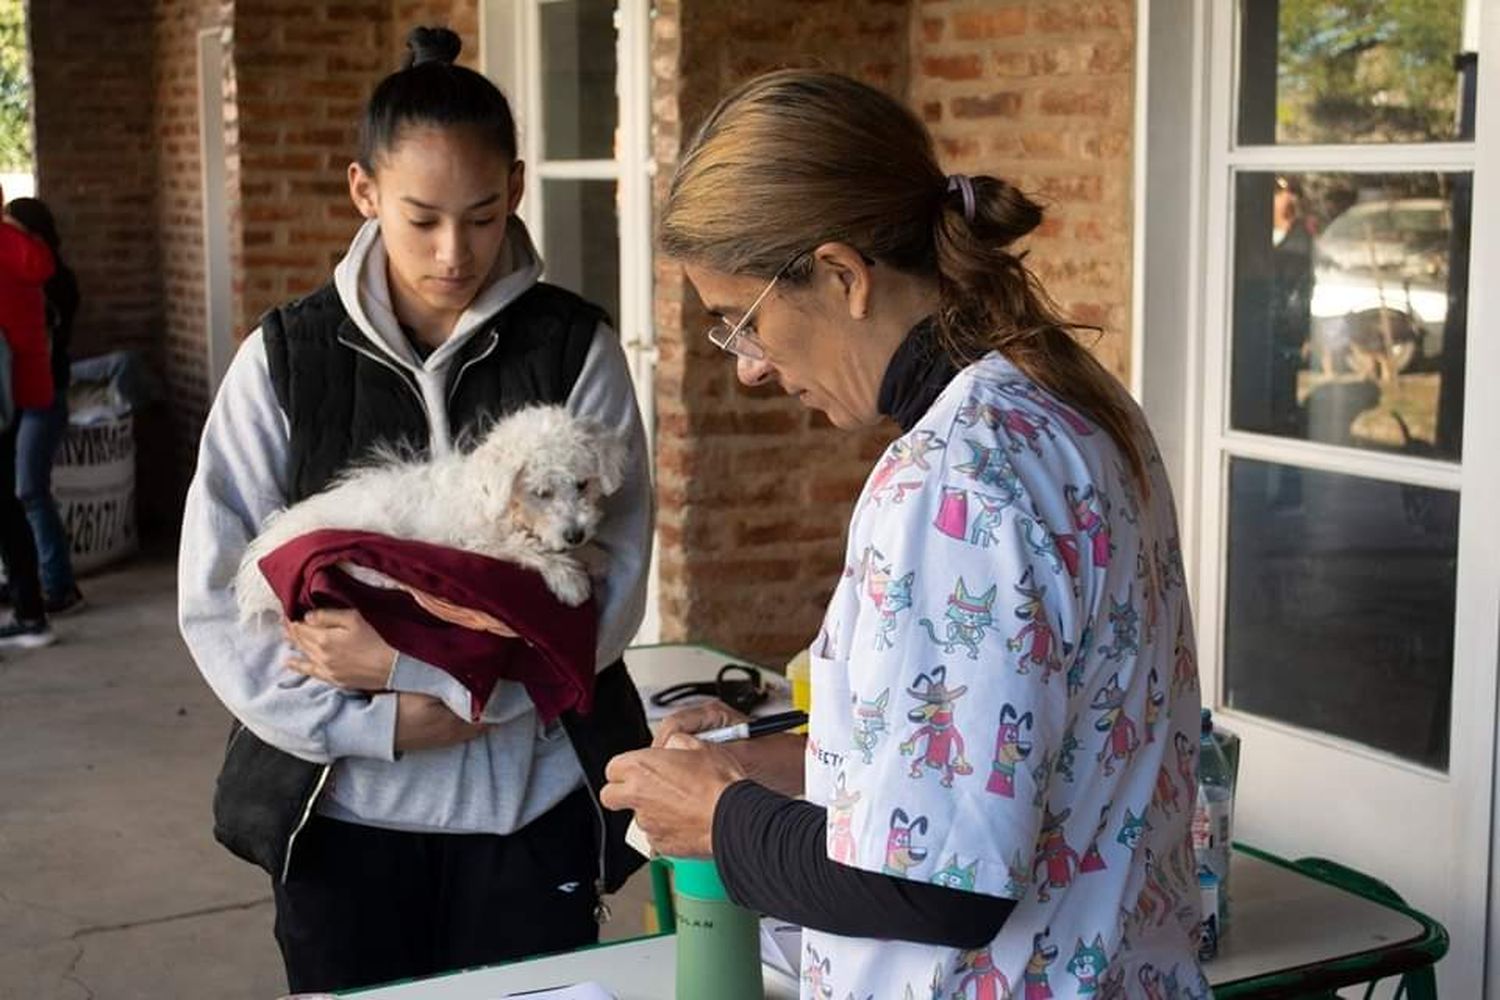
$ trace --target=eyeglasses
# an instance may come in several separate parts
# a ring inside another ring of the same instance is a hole
[[[704,332],[715,346],[737,357],[752,361],[760,361],[766,358],[765,346],[757,339],[752,319],[757,309],[791,265],[805,255],[800,251],[778,269],[764,289],[757,295],[738,322],[732,325],[724,320],[717,321]]]

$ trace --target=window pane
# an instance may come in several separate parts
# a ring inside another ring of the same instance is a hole
[[[1235,429],[1347,446],[1457,461],[1461,452],[1472,175],[1427,173],[1379,174],[1241,172],[1236,177],[1234,305],[1230,420]]]
[[[1474,55],[1460,56],[1465,35],[1465,8],[1477,18],[1480,5],[1457,0],[1241,0],[1239,140],[1241,144],[1370,143],[1442,141],[1473,137]],[[1478,25],[1468,25],[1472,38]]]
[[[1353,740],[1437,769],[1447,769],[1459,502],[1457,493],[1239,459],[1231,460],[1225,643],[1227,701],[1233,708]]]
[[[551,0],[540,4],[543,78],[544,155],[548,159],[614,159],[615,130],[617,121],[615,3],[611,0]]]
[[[545,180],[544,185],[544,249],[547,280],[577,293],[607,310],[612,318],[619,318],[619,226],[616,197],[616,182],[612,180]]]

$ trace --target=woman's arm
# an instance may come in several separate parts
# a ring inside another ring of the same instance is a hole
[[[601,323],[566,406],[571,415],[593,420],[623,435],[628,447],[624,481],[619,491],[605,501],[605,514],[595,541],[607,557],[607,576],[596,583],[595,597],[599,613],[598,652],[597,666],[603,668],[618,659],[633,639],[644,616],[654,530],[654,498],[646,440],[626,357],[615,331]]]
[[[178,571],[180,631],[206,681],[229,710],[261,738],[294,755],[320,763],[347,756],[394,759],[398,701],[393,694],[369,697],[296,674],[284,667],[292,652],[275,624],[241,624],[231,584],[246,546],[269,515],[285,505],[288,428],[272,391],[263,343],[258,331],[247,338],[229,368],[206,423],[184,512]]]
[[[824,808],[778,794],[748,779],[728,787],[718,801],[713,820],[713,855],[729,896],[739,905],[814,929],[846,936],[908,941],[965,949],[980,948],[996,936],[1016,905],[1012,900],[860,870],[830,860],[827,853],[827,816]]]

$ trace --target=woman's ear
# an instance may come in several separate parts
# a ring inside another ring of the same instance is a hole
[[[365,219],[375,219],[378,214],[378,203],[376,186],[374,177],[357,162],[351,162],[348,168],[348,177],[350,196],[356,208]]]
[[[815,262],[823,266],[832,281],[837,282],[837,293],[842,296],[849,316],[857,321],[868,317],[871,292],[871,264],[862,253],[848,244],[839,242],[829,242],[820,245],[813,251]]]
[[[525,190],[525,166],[524,161],[518,160],[511,167],[508,180],[507,215],[514,215]]]

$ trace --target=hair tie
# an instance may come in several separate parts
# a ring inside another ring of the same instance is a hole
[[[964,209],[964,217],[967,222],[972,224],[975,218],[976,210],[976,198],[972,181],[969,176],[962,174],[952,174],[947,177],[947,193],[951,193],[956,190],[961,191]]]

